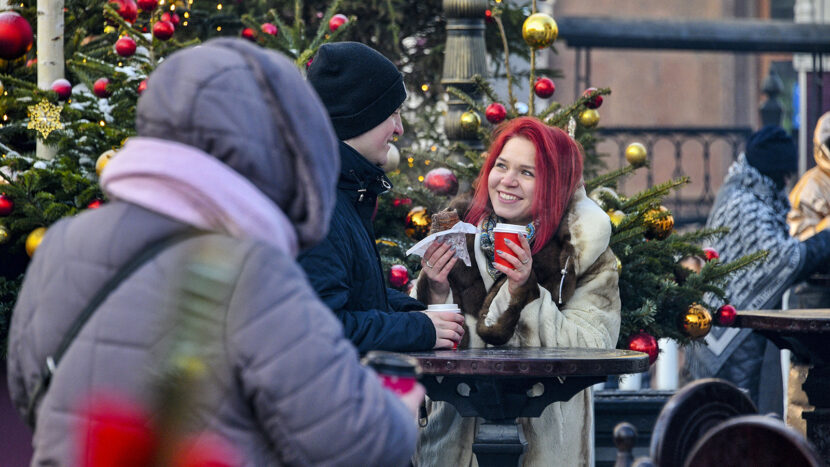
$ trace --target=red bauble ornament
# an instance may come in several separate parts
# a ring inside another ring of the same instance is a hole
[[[444,168],[436,168],[427,173],[424,180],[424,184],[429,190],[438,195],[446,195],[451,196],[456,194],[458,190],[458,181],[456,176],[450,169]]]
[[[141,94],[146,90],[147,86],[147,79],[143,79],[139,84],[137,88],[137,91],[139,95]]]
[[[14,204],[12,200],[4,194],[0,194],[0,216],[7,216],[12,212]]]
[[[603,101],[603,97],[601,95],[597,95],[586,102],[586,107],[593,109],[597,109],[602,105]],[[583,92],[583,97],[586,97],[598,90],[594,87],[590,87]]]
[[[312,57],[310,58],[309,58],[305,66],[307,70],[311,65],[313,62],[313,57]]]
[[[628,347],[630,350],[647,353],[649,357],[649,364],[653,364],[657,359],[659,351],[657,340],[650,334],[641,331],[641,332],[631,336],[628,343]]]
[[[115,44],[115,50],[117,54],[123,57],[127,57],[131,56],[135,53],[137,46],[135,40],[128,36],[124,36],[117,40]]]
[[[494,22],[493,15],[492,17],[492,12],[490,9],[486,9],[488,10],[485,10],[485,18],[486,22],[490,23]]]
[[[337,13],[329,21],[329,28],[331,32],[335,32],[340,27],[348,22],[348,17],[342,14]]]
[[[137,18],[138,12],[138,8],[135,0],[110,0],[110,4],[111,3],[115,4],[114,8],[115,8],[119,16],[126,22],[131,24],[135,22]]]
[[[711,248],[703,248],[703,251],[705,255],[707,262],[715,259],[719,259],[719,255],[717,251],[715,249]]]
[[[549,78],[545,77],[541,77],[536,80],[534,87],[534,91],[537,96],[541,98],[549,98],[554,94],[555,90],[555,85],[553,81]]]
[[[175,27],[171,21],[162,20],[155,23],[152,28],[153,35],[160,40],[166,41],[172,37],[175,31]]]
[[[72,86],[70,82],[65,79],[61,78],[54,81],[50,86],[52,90],[57,94],[59,99],[64,100],[68,99],[71,95],[72,90]]]
[[[0,12],[0,59],[7,60],[14,60],[24,55],[32,48],[33,42],[33,34],[31,26],[26,19],[16,12],[12,11]]]
[[[161,16],[161,20],[164,21],[168,21],[172,23],[174,27],[178,27],[180,23],[180,18],[178,14],[169,12],[164,12]]]
[[[241,37],[250,41],[255,42],[256,40],[256,35],[255,31],[251,28],[243,28],[240,34]]]
[[[136,2],[138,7],[142,10],[145,11],[153,11],[158,5],[158,0],[137,0]]]
[[[100,98],[104,98],[109,97],[110,93],[108,89],[109,81],[107,78],[100,78],[94,82],[93,92],[96,96]]]
[[[87,205],[87,208],[90,209],[96,209],[102,206],[103,202],[101,200],[97,199],[95,199]]]
[[[407,284],[410,281],[408,269],[402,265],[394,265],[390,268],[389,275],[389,281],[392,286],[396,288],[401,288]]]
[[[83,453],[84,458],[80,465],[112,466],[119,465],[152,465],[160,439],[151,427],[151,419],[144,409],[133,401],[120,396],[105,394],[95,394],[85,406],[76,432],[80,435],[81,444],[79,451]]]
[[[716,313],[716,318],[718,323],[723,326],[731,326],[735,322],[736,316],[736,311],[735,307],[729,304],[725,304],[719,308]]]
[[[275,36],[278,34],[278,30],[277,26],[271,23],[264,23],[261,25],[261,29],[264,33]]]
[[[404,206],[408,206],[412,204],[412,200],[409,198],[395,198],[393,201],[393,206],[395,207]]]
[[[503,121],[506,117],[506,109],[503,104],[497,103],[493,103],[488,105],[485,111],[485,116],[488,121],[493,124],[497,124]]]

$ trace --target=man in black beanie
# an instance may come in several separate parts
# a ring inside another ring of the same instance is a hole
[[[785,189],[786,179],[797,171],[796,147],[792,139],[782,127],[766,126],[749,137],[745,150],[731,166],[716,198],[706,224],[706,228],[728,227],[730,231],[714,239],[709,246],[718,251],[722,262],[728,262],[761,250],[769,252],[765,260],[755,262],[734,273],[725,287],[728,302],[738,309],[753,310],[780,309],[783,295],[787,288],[820,270],[826,270],[830,262],[830,231],[824,231],[803,242],[789,235],[786,217],[790,207]],[[686,367],[691,378],[716,377],[726,379],[747,390],[761,413],[775,412],[781,415],[783,398],[779,350],[762,336],[747,329],[715,327],[705,338],[706,345],[691,346],[686,355]],[[707,296],[707,302],[717,304],[717,297]]]
[[[425,305],[394,289],[386,288],[372,224],[372,219],[378,196],[393,187],[381,168],[386,162],[390,142],[403,133],[399,109],[406,97],[403,77],[392,62],[379,53],[361,43],[340,42],[322,45],[307,72],[307,78],[320,97],[328,112],[340,142],[341,172],[337,187],[338,195],[327,238],[315,247],[304,252],[298,258],[316,292],[341,320],[346,334],[361,352],[372,350],[411,351],[452,347],[463,335],[463,316],[450,312],[423,312]]]

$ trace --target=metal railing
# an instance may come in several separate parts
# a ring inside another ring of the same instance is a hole
[[[605,161],[610,170],[627,165],[624,154],[626,146],[633,142],[641,142],[648,150],[649,167],[639,170],[632,177],[620,181],[618,189],[621,194],[631,194],[671,179],[686,175],[690,177],[690,183],[675,191],[664,199],[664,204],[673,214],[676,226],[688,226],[704,224],[717,192],[730,165],[743,150],[746,139],[753,131],[748,127],[614,127],[597,129],[597,135],[601,140],[597,147],[598,151],[607,155]]]

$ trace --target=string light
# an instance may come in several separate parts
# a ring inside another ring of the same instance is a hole
[[[188,22],[186,21],[185,21],[182,23],[183,27],[187,27],[188,26]]]
[[[412,157],[410,157],[406,160],[410,163],[414,162],[414,158]]]
[[[8,121],[8,116],[9,115],[5,114],[3,116],[3,121]]]
[[[430,148],[430,151],[435,152],[437,151],[437,147],[436,145],[432,145]]]
[[[165,4],[165,0],[160,0],[159,3],[160,6],[163,6]]]
[[[424,176],[419,176],[418,179],[419,182],[423,182],[424,180]]]
[[[106,126],[106,122],[104,120],[102,120],[98,122],[101,127],[105,127]]]
[[[217,5],[217,10],[221,10],[222,8],[222,4],[220,3],[218,4]]]
[[[189,12],[184,12],[183,15],[183,17],[187,19],[188,17],[189,19],[190,14],[189,16]]]
[[[217,26],[216,31],[217,29],[217,32],[222,30],[222,27],[221,26]]]
[[[422,84],[421,89],[423,92],[427,92],[429,89],[430,88],[428,84]]]
[[[424,163],[424,165],[429,165],[431,161],[429,160],[425,160]]]
[[[174,5],[176,4],[171,4],[170,7],[170,11],[175,11],[176,6]]]
[[[122,62],[119,61],[117,65],[119,66],[117,67],[122,67],[122,65],[123,67]]]

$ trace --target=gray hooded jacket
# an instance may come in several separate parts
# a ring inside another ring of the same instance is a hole
[[[33,465],[78,465],[79,459],[77,432],[82,400],[101,388],[146,402],[159,350],[170,345],[171,303],[185,257],[209,244],[239,271],[216,320],[221,328],[208,353],[209,383],[199,405],[186,417],[189,427],[210,431],[226,439],[244,459],[244,465],[403,465],[414,451],[416,428],[411,415],[395,395],[380,386],[374,373],[359,365],[357,354],[334,315],[319,301],[292,257],[260,242],[212,234],[178,243],[145,264],[107,298],[80,332],[59,364],[37,412]],[[313,245],[324,235],[334,201],[334,184],[338,170],[336,140],[321,103],[288,59],[240,40],[218,39],[169,56],[152,75],[136,110],[138,135],[182,142],[211,154],[248,179],[280,207],[296,227],[301,246]],[[115,202],[53,225],[34,256],[13,314],[8,351],[9,388],[15,405],[24,411],[43,364],[92,295],[136,252],[171,233],[188,228],[177,221],[129,203]]]

